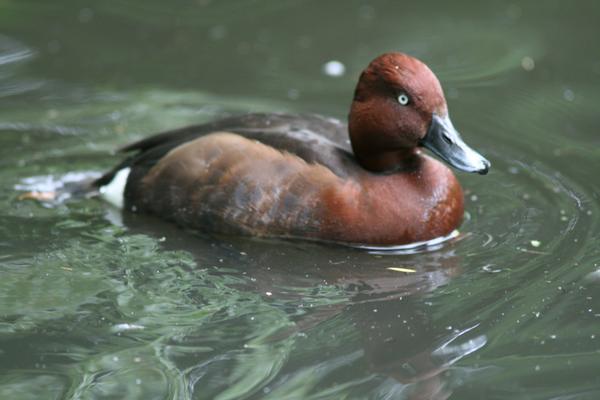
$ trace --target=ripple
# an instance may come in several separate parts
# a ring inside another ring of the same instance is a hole
[[[591,194],[575,181],[566,176],[560,174],[542,163],[511,159],[494,161],[495,168],[491,179],[499,183],[503,189],[487,193],[482,184],[475,182],[469,185],[468,209],[472,210],[472,221],[466,223],[468,227],[474,224],[483,224],[486,228],[472,233],[481,238],[481,247],[494,248],[501,244],[505,246],[511,244],[516,248],[533,240],[541,241],[543,248],[550,252],[555,249],[546,247],[552,242],[556,247],[570,232],[585,228],[578,225],[582,217],[586,216],[591,204]],[[502,220],[509,223],[500,226],[494,225]],[[498,240],[504,238],[504,243]]]
[[[600,208],[586,182],[581,182],[568,173],[559,173],[551,166],[513,150],[512,157],[503,159],[504,154],[492,154],[494,166],[489,178],[493,183],[468,178],[467,207],[471,215],[461,229],[467,236],[460,244],[460,253],[469,256],[469,263],[475,268],[479,265],[478,286],[457,284],[459,289],[468,290],[470,296],[478,297],[477,314],[487,335],[510,343],[510,338],[502,334],[502,326],[522,325],[538,331],[548,324],[546,314],[552,306],[562,301],[560,293],[568,293],[566,288],[583,281],[586,272],[595,270],[591,262],[586,262],[597,244],[595,235],[599,222]]]
[[[76,183],[85,180],[99,177],[99,172],[73,172],[57,177],[51,175],[35,176],[23,178],[19,184],[15,185],[15,190],[32,191],[56,191],[62,189],[70,184]]]
[[[456,173],[465,189],[467,215],[460,236],[412,248],[356,250],[311,244],[200,237],[153,222],[154,230],[139,231],[130,220],[117,227],[105,221],[103,204],[83,199],[60,208],[39,210],[32,202],[3,201],[3,270],[0,330],[6,335],[0,353],[16,363],[0,380],[0,398],[20,393],[80,397],[265,397],[406,397],[447,398],[453,387],[484,393],[491,387],[505,394],[522,388],[514,385],[557,378],[545,399],[575,389],[584,396],[598,391],[595,383],[599,252],[598,153],[596,88],[543,76],[545,70],[558,74],[549,61],[552,55],[526,24],[484,26],[465,12],[458,17],[401,18],[371,5],[365,14],[378,16],[342,32],[350,37],[348,51],[331,33],[331,24],[314,24],[308,34],[304,22],[296,33],[291,23],[282,40],[270,40],[268,29],[256,33],[239,24],[251,55],[243,59],[251,69],[235,68],[242,78],[256,77],[258,97],[235,97],[151,87],[112,92],[105,87],[80,87],[65,81],[39,86],[34,78],[20,75],[36,52],[7,37],[0,36],[0,97],[37,91],[24,105],[2,99],[3,180],[8,190],[55,190],[81,177],[64,175],[69,170],[89,171],[110,166],[108,150],[156,130],[203,121],[228,112],[285,109],[289,102],[264,100],[277,92],[295,101],[294,111],[345,112],[356,74],[375,54],[396,48],[428,61],[463,114],[466,132],[481,133],[472,139],[493,161],[494,167],[486,178]],[[105,13],[129,22],[149,21],[153,27],[195,25],[201,13],[200,30],[186,36],[195,39],[207,34],[231,51],[228,41],[236,39],[237,1],[212,14],[199,7],[174,25],[161,4],[119,6],[115,0],[70,14],[73,22],[99,22]],[[342,61],[349,72],[334,80],[319,73],[324,61]],[[181,69],[197,70],[198,59],[182,60]],[[135,74],[136,64],[122,65],[122,75]],[[89,44],[82,41],[71,57],[73,62]],[[291,47],[302,33],[302,41],[310,51]],[[224,54],[208,51],[205,60],[219,60]],[[188,53],[166,52],[164,60]],[[98,55],[116,51],[106,44]],[[158,83],[165,72],[151,72]],[[221,16],[230,22],[214,26]],[[578,376],[590,375],[587,385]]]
[[[0,35],[0,68],[5,66],[11,64],[19,63],[31,59],[35,55],[34,51],[15,40],[3,35]]]
[[[459,230],[454,230],[448,235],[425,241],[411,243],[404,245],[380,246],[363,245],[359,246],[352,246],[360,249],[367,250],[370,254],[387,255],[415,254],[424,252],[440,250],[444,245],[446,243],[458,238],[460,234]]]
[[[496,85],[502,79],[506,79],[508,72],[522,70],[522,60],[526,57],[533,59],[541,59],[544,51],[539,41],[530,31],[519,29],[511,30],[508,36],[506,31],[481,29],[478,33],[477,37],[473,37],[472,32],[473,27],[458,28],[457,37],[453,33],[453,45],[443,41],[436,41],[428,50],[428,54],[437,55],[432,68],[446,87],[466,87]],[[514,36],[524,38],[515,44]],[[464,51],[468,48],[477,48],[477,51]]]
[[[0,379],[0,397],[5,398],[14,398],[20,394],[28,393],[23,398],[27,398],[31,399],[38,398],[64,398],[68,391],[69,381],[68,376],[64,375],[60,375],[55,372],[44,371],[41,369],[38,371],[24,371],[5,373]]]
[[[442,344],[439,347],[432,351],[432,355],[443,360],[446,365],[450,365],[484,347],[487,342],[487,337],[484,335],[480,335],[476,337],[469,339],[462,343],[457,343],[462,336],[467,334],[479,325],[474,326],[458,331],[451,336]]]
[[[15,77],[18,66],[32,59],[35,55],[34,51],[19,42],[4,35],[0,35],[0,98],[12,96],[34,91],[43,86],[44,82],[30,79],[19,79]]]

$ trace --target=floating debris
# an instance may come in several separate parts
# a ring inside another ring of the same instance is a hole
[[[483,265],[482,270],[489,273],[497,273],[502,272],[502,270],[497,268],[493,268],[494,265],[492,264],[488,264],[484,266]]]
[[[121,332],[135,330],[141,330],[145,329],[145,327],[141,325],[125,323],[121,323],[115,325],[111,327],[111,331],[116,333],[117,332]]]
[[[18,196],[19,201],[27,200],[31,200],[43,202],[50,202],[56,200],[57,192],[53,191],[31,191]]]
[[[411,273],[415,273],[416,271],[416,270],[408,268],[398,267],[389,267],[386,269],[397,272]]]
[[[519,251],[530,254],[543,255],[547,255],[551,253],[541,251],[531,250],[527,248],[520,247],[516,247],[516,250]]]

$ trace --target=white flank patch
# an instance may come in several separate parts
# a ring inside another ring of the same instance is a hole
[[[104,186],[100,187],[99,191],[101,196],[104,200],[118,208],[123,208],[124,202],[124,192],[128,177],[130,173],[130,168],[125,168],[118,171],[115,175],[111,182]]]

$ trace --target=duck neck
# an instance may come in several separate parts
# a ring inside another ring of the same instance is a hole
[[[413,170],[419,166],[420,152],[416,147],[401,142],[396,132],[398,128],[393,121],[384,117],[372,118],[372,113],[367,105],[355,99],[352,104],[348,122],[348,131],[353,151],[358,163],[367,170],[378,173],[388,173],[396,171]]]
[[[353,146],[353,150],[360,165],[364,168],[370,171],[380,173],[389,173],[397,171],[402,171],[413,170],[417,168],[419,164],[419,151],[415,148],[400,149],[386,152],[382,151],[370,153],[358,148],[358,149]]]

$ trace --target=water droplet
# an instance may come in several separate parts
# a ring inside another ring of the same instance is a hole
[[[532,57],[527,56],[522,58],[521,63],[522,68],[526,71],[532,71],[535,67],[535,62]]]
[[[90,22],[93,18],[94,14],[92,9],[88,8],[84,8],[82,9],[81,9],[78,16],[78,20],[82,23],[86,23]]]
[[[366,20],[372,20],[375,16],[375,10],[372,6],[368,5],[363,5],[358,10],[360,18]]]
[[[570,89],[569,90],[568,88],[564,90],[563,95],[564,99],[570,102],[574,101],[575,97],[575,93]]]
[[[345,72],[345,66],[341,62],[336,60],[332,60],[324,64],[323,69],[323,71],[326,75],[334,77],[338,77],[342,76]]]
[[[212,27],[209,32],[209,36],[214,40],[220,40],[226,37],[227,35],[227,30],[225,26],[221,25],[217,25],[217,26]]]
[[[506,12],[508,17],[513,20],[515,20],[521,17],[522,13],[522,8],[515,4],[510,4],[508,7]]]

